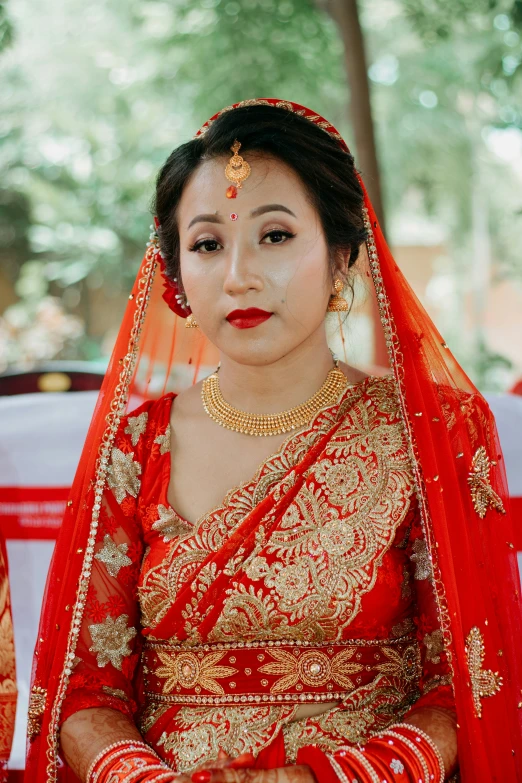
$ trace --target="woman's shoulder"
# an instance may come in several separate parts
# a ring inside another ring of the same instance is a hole
[[[143,422],[154,422],[163,418],[166,414],[168,418],[172,401],[176,394],[170,392],[158,398],[141,401],[141,403],[137,400],[131,401],[129,407],[132,408],[124,414],[121,419],[120,428],[124,423],[128,423],[139,418]]]
[[[131,409],[121,417],[115,439],[115,445],[122,450],[131,450],[135,452],[142,452],[152,435],[156,437],[159,432],[167,430],[169,424],[172,401],[176,395],[172,392],[157,398],[143,401],[131,400],[129,405]],[[137,402],[137,406],[132,404]]]

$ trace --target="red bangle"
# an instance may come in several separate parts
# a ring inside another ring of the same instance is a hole
[[[437,783],[443,783],[445,776],[445,767],[443,758],[435,742],[422,730],[412,724],[404,723],[400,723],[393,726],[394,730],[404,733],[407,736],[417,745],[422,747],[424,755],[428,757],[430,772]]]
[[[339,777],[334,771],[327,755],[316,746],[311,745],[300,748],[297,755],[296,760],[296,765],[307,765],[313,773],[318,783],[339,783]]]
[[[396,738],[387,737],[371,738],[367,746],[368,750],[382,758],[387,766],[387,774],[393,773],[391,779],[397,783],[417,783],[424,780],[424,773],[418,758],[406,744]]]
[[[91,765],[87,778],[87,783],[139,783],[144,783],[148,781],[172,781],[176,780],[176,775],[145,742],[121,741],[109,746],[97,756]]]

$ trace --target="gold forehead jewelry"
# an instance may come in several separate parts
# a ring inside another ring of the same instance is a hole
[[[265,436],[276,435],[291,431],[308,423],[316,413],[324,407],[334,404],[348,384],[348,380],[338,366],[336,359],[334,366],[329,372],[320,389],[304,403],[277,414],[255,414],[239,410],[226,402],[221,393],[217,371],[203,381],[201,391],[203,406],[207,414],[215,421],[223,427],[245,434],[257,436]]]
[[[235,153],[230,159],[225,170],[225,175],[228,180],[234,183],[227,189],[226,194],[227,198],[237,198],[237,190],[241,188],[243,181],[251,174],[251,167],[238,153],[241,143],[236,139],[230,149]]]

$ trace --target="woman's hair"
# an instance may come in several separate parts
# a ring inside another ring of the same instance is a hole
[[[335,273],[335,258],[338,251],[350,252],[349,267],[354,265],[358,257],[360,244],[366,239],[363,216],[363,192],[356,175],[353,157],[342,149],[337,141],[329,134],[309,120],[284,108],[262,105],[253,105],[223,112],[210,126],[204,134],[180,146],[173,151],[158,174],[153,209],[160,223],[159,234],[161,251],[169,277],[180,279],[180,245],[177,218],[177,210],[185,185],[200,163],[219,157],[232,157],[231,146],[237,138],[241,144],[240,154],[248,160],[248,152],[267,155],[282,161],[294,170],[305,186],[310,202],[319,215],[330,255],[331,271]]]

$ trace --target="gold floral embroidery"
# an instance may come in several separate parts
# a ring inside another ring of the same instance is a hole
[[[475,626],[470,631],[466,640],[466,655],[468,668],[471,682],[472,692],[476,715],[480,718],[482,713],[482,708],[481,699],[495,695],[503,685],[503,679],[500,673],[481,668],[485,658],[485,646],[483,636],[479,628]]]
[[[290,436],[277,453],[265,461],[253,479],[229,492],[222,505],[202,518],[189,530],[181,526],[171,509],[160,506],[154,528],[171,543],[164,560],[149,567],[146,556],[138,589],[143,625],[154,629],[201,562],[220,549],[231,533],[271,490],[279,498],[295,481],[293,470],[317,440],[342,418],[343,422],[325,452],[324,458],[310,468],[307,483],[301,488],[276,529],[267,537],[265,532],[270,520],[259,529],[254,550],[243,561],[236,552],[227,568],[234,574],[223,608],[208,641],[238,639],[305,639],[319,642],[342,637],[344,629],[358,613],[363,595],[373,587],[381,562],[407,512],[413,492],[413,482],[406,439],[402,429],[394,378],[369,378],[361,385],[347,388],[337,405],[324,409],[306,431]],[[196,641],[199,618],[197,606],[213,577],[208,568],[201,570],[192,585],[192,593],[184,613],[189,640]]]
[[[116,578],[121,568],[132,564],[132,560],[126,555],[128,548],[128,543],[122,543],[117,545],[107,533],[103,541],[103,548],[94,557],[104,564],[110,576]]]
[[[354,647],[342,651],[334,655],[331,659],[323,652],[319,650],[310,650],[296,656],[284,650],[272,649],[269,653],[275,660],[260,667],[258,672],[270,674],[283,675],[271,686],[271,692],[281,693],[300,682],[307,686],[318,687],[332,681],[344,689],[351,689],[355,687],[353,680],[347,675],[359,672],[365,668],[360,664],[350,661],[358,648]]]
[[[283,486],[285,491],[293,485],[296,475],[291,473],[292,466],[302,460],[315,441],[334,425],[341,412],[336,405],[320,412],[307,431],[290,435],[277,453],[268,458],[260,467],[253,479],[231,489],[220,506],[198,521],[191,531],[193,535],[173,545],[163,562],[147,570],[146,560],[138,588],[143,624],[148,627],[159,623],[180,589],[184,587],[194,568],[212,552],[219,551],[225,540],[250,511],[274,488],[277,498],[281,497]],[[349,388],[343,392],[342,399],[352,402],[360,396],[360,391]],[[200,589],[201,585],[196,585],[196,592]]]
[[[237,669],[229,666],[217,665],[224,656],[225,652],[215,652],[205,655],[201,660],[193,653],[188,651],[175,654],[170,654],[158,649],[158,656],[164,665],[155,670],[156,677],[167,679],[163,687],[163,692],[169,694],[178,684],[185,688],[203,688],[215,694],[224,694],[223,687],[218,683],[217,679],[229,677],[237,673]]]
[[[9,582],[7,570],[7,565],[4,560],[0,549],[0,678],[5,678],[14,682],[16,679],[16,674],[13,627],[11,613],[11,606],[9,590]]]
[[[306,639],[319,642],[341,638],[343,631],[359,611],[363,595],[374,586],[380,564],[408,510],[413,490],[413,482],[404,435],[398,417],[394,386],[385,379],[369,383],[364,397],[348,397],[342,402],[344,422],[326,448],[324,457],[311,468],[307,482],[301,488],[267,541],[261,541],[252,559],[248,557],[243,566],[243,573],[233,585],[209,638],[212,642],[240,638]],[[379,406],[385,398],[388,408],[392,397],[397,418],[384,425]],[[257,579],[253,565],[263,563],[259,558],[266,560]],[[381,390],[374,400],[374,389]],[[251,579],[252,585],[245,584],[245,579]]]
[[[127,495],[137,498],[142,483],[138,477],[141,473],[141,466],[139,462],[134,461],[134,452],[126,454],[117,448],[113,448],[111,454],[111,461],[107,470],[107,481],[109,486],[113,491],[117,501],[120,505]]]
[[[159,519],[152,524],[152,529],[159,532],[163,537],[163,542],[168,542],[176,538],[184,536],[193,531],[193,526],[180,518],[173,509],[168,508],[159,503],[158,508]]]
[[[436,675],[425,682],[422,691],[424,695],[429,692],[435,688],[453,684],[452,683],[452,677],[449,673],[448,675]]]
[[[415,625],[411,617],[407,617],[402,621],[393,626],[391,633],[392,638],[398,638],[410,634],[415,631]]]
[[[30,695],[28,713],[28,724],[27,731],[28,737],[31,742],[38,736],[41,730],[41,722],[45,709],[47,694],[47,690],[37,685],[33,685]]]
[[[128,615],[122,614],[115,620],[111,617],[107,617],[103,623],[90,625],[89,629],[93,643],[89,650],[97,653],[97,663],[99,667],[105,667],[109,662],[116,668],[121,670],[122,664],[122,658],[131,654],[131,650],[128,643],[137,633],[135,627],[126,627],[129,620]]]
[[[391,647],[383,647],[382,652],[388,659],[388,661],[375,665],[375,669],[382,673],[400,680],[405,680],[408,682],[412,682],[420,677],[421,671],[421,667],[420,652],[418,646],[415,644],[408,647],[402,654]]]
[[[423,639],[423,642],[426,647],[426,660],[435,664],[440,664],[440,655],[444,650],[444,643],[443,634],[441,629],[436,629],[430,634],[426,634]]]
[[[160,455],[170,452],[171,431],[170,424],[168,424],[164,434],[163,435],[159,435],[155,438],[154,443],[160,446]]]
[[[381,731],[391,724],[400,720],[421,694],[412,682],[412,688],[405,688],[405,682],[381,674],[376,680],[353,691],[341,704],[316,717],[310,717],[294,721],[283,726],[283,734],[287,759],[287,763],[295,763],[299,748],[312,744],[316,746],[324,752],[335,752],[339,746],[348,743],[355,745],[365,743],[374,732]]]
[[[432,569],[428,549],[425,541],[423,538],[419,538],[414,541],[412,548],[412,553],[410,557],[411,561],[415,563],[415,571],[414,578],[417,580],[424,580],[430,578],[432,575]]]
[[[489,476],[491,464],[485,448],[482,445],[476,452],[472,460],[472,467],[468,479],[470,487],[473,505],[476,512],[481,519],[485,517],[487,510],[490,505],[495,509],[501,513],[506,513],[501,499],[492,488]]]
[[[276,737],[283,723],[290,720],[295,711],[295,706],[245,706],[239,707],[225,706],[223,707],[182,707],[176,714],[169,725],[169,732],[163,732],[157,744],[164,749],[169,764],[179,772],[189,772],[197,766],[217,759],[220,748],[229,756],[234,757],[247,752],[256,755]]]
[[[127,421],[128,423],[124,431],[125,434],[130,434],[132,445],[136,446],[140,436],[146,431],[148,417],[148,413],[146,411],[135,417],[128,417]]]
[[[148,702],[139,716],[139,726],[141,734],[144,735],[154,726],[158,719],[164,715],[171,708],[170,705],[159,704],[155,702]]]
[[[110,686],[103,685],[102,688],[103,692],[110,696],[120,699],[128,703],[128,698],[126,694],[123,690],[109,687]]]
[[[15,727],[17,693],[13,627],[12,621],[7,566],[0,548],[0,760],[9,758]],[[38,731],[40,724],[38,720]]]

